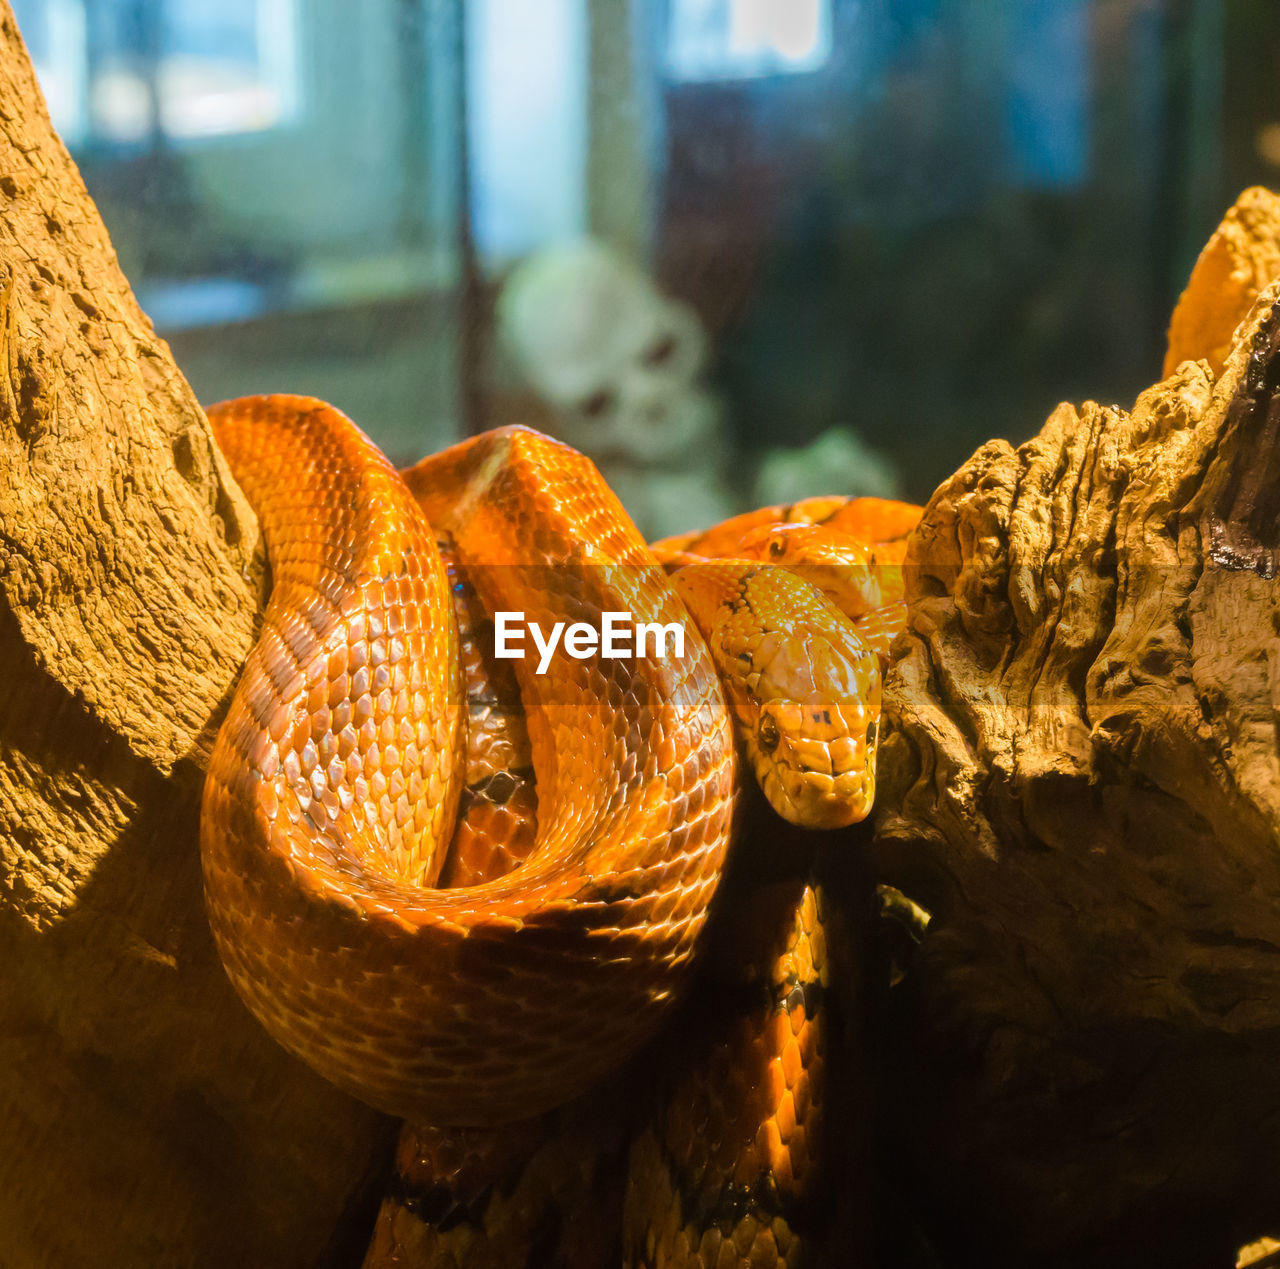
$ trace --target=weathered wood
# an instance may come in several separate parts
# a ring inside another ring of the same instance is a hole
[[[1249,313],[1259,292],[1280,274],[1280,197],[1262,187],[1252,187],[1241,194],[1200,254],[1187,287],[1176,306],[1171,319],[1163,375],[1168,378],[1184,360],[1206,360],[1213,374],[1220,375],[1232,345],[1235,329]]]
[[[1234,1263],[1235,1247],[1275,1230],[1280,1170],[1280,761],[1276,742],[1280,687],[1280,448],[1280,287],[1259,296],[1218,378],[1207,360],[1184,360],[1130,409],[1061,405],[1031,442],[986,444],[932,497],[909,558],[910,629],[888,681],[876,852],[884,877],[933,911],[927,935],[892,1008],[888,1104],[913,1204],[941,1248],[965,1248],[966,1265],[1201,1265]],[[1202,305],[1197,350],[1210,355],[1237,323],[1231,304],[1211,311],[1196,290],[1222,274],[1199,268],[1183,304]]]
[[[256,523],[222,463],[192,392],[134,299],[75,166],[54,134],[9,7],[0,0],[0,965],[0,1259],[6,1266],[313,1265],[342,1235],[343,1215],[387,1148],[387,1123],[313,1077],[274,1045],[234,997],[214,953],[203,911],[197,836],[202,765],[221,710],[253,635],[263,579]]]

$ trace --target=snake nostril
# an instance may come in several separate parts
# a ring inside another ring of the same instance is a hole
[[[873,718],[868,725],[866,733],[866,742],[868,750],[874,750],[877,741],[878,731],[878,719]]]
[[[777,747],[780,741],[780,732],[776,721],[770,717],[764,717],[758,727],[757,738],[760,749],[767,754],[771,754]]]

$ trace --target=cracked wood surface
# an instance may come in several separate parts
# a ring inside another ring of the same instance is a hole
[[[305,1071],[271,1042],[235,998],[214,952],[203,910],[197,831],[203,764],[220,714],[253,636],[263,579],[256,523],[222,463],[192,392],[132,295],[79,173],[52,130],[9,7],[0,0],[0,965],[0,1258],[6,1267],[312,1265],[343,1254],[344,1218],[389,1147],[388,1124]]]
[[[1274,1074],[1280,1062],[1280,775],[1280,582],[1276,582],[1280,502],[1280,287],[1262,290],[1217,376],[1211,358],[1240,320],[1231,304],[1201,325],[1203,359],[1182,359],[1131,408],[1061,405],[1031,442],[985,444],[932,498],[909,554],[910,628],[887,682],[876,857],[885,877],[934,912],[928,933],[891,1009],[888,1103],[919,1217],[942,1246],[965,1246],[989,1265],[1230,1265],[1239,1245],[1274,1230],[1280,1154]],[[1183,302],[1214,312],[1198,289],[1219,281],[1199,266]]]

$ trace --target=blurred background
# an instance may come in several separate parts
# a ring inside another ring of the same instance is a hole
[[[524,420],[591,452],[650,535],[691,527],[752,504],[822,492],[892,493],[920,501],[986,438],[1028,438],[1060,399],[1127,403],[1159,374],[1165,322],[1200,245],[1243,186],[1280,182],[1280,5],[1268,0],[505,0],[12,0],[58,128],[81,166],[140,299],[204,402],[258,391],[300,391],[333,400],[402,463],[484,427]]]

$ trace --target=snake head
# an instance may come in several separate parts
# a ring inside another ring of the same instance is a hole
[[[820,589],[786,569],[738,559],[682,569],[675,576],[676,587],[707,638],[736,721],[741,745],[769,802],[784,819],[808,828],[837,828],[865,818],[873,800],[881,683],[878,659],[849,620]]]
[[[782,639],[763,641],[755,684],[739,714],[746,752],[761,786],[774,809],[788,821],[811,828],[835,829],[865,818],[874,798],[880,702],[880,679],[877,659],[853,632],[828,628],[794,630]],[[753,724],[741,715],[754,713]]]
[[[782,566],[819,588],[841,612],[854,619],[886,603],[881,582],[881,567],[873,548],[825,525],[781,523],[758,528],[743,535],[740,547],[742,557]]]

